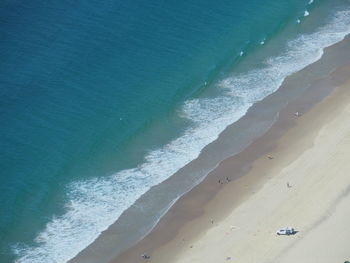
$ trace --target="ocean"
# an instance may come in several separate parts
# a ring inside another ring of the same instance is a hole
[[[278,89],[285,78],[321,58],[324,48],[340,41],[350,32],[350,2],[346,0],[271,0],[175,1],[115,0],[39,1],[7,0],[0,3],[0,102],[0,146],[1,150],[0,197],[0,262],[37,263],[60,263],[67,262],[88,246],[126,211],[133,209],[134,222],[126,216],[120,224],[127,221],[131,230],[119,238],[121,251],[146,234],[177,199],[201,181],[210,170],[228,155],[219,156],[176,179],[177,172],[196,160],[206,146],[214,142],[227,127],[244,116],[250,107]],[[164,182],[172,176],[174,184]],[[163,190],[153,191],[160,184]]]

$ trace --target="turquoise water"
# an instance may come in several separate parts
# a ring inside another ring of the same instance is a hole
[[[349,13],[334,14],[339,10],[349,6],[347,0],[309,2],[304,0],[256,0],[192,1],[23,1],[3,1],[0,5],[0,85],[1,96],[0,129],[1,165],[0,188],[0,262],[66,262],[89,244],[141,195],[154,185],[160,183],[197,157],[203,147],[214,140],[225,127],[240,118],[253,103],[276,90],[285,76],[318,59],[323,48],[342,39],[349,32]],[[254,61],[254,55],[267,60]]]

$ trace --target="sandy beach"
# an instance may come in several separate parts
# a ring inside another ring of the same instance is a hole
[[[278,148],[271,153],[272,159],[260,159],[254,166],[251,173],[269,172],[271,178],[260,189],[235,209],[224,219],[213,224],[203,236],[191,241],[190,246],[179,253],[172,262],[296,262],[343,262],[350,257],[349,243],[350,233],[348,226],[350,215],[350,195],[349,157],[350,151],[350,82],[340,87],[327,99],[304,116],[299,117],[297,126],[289,131],[282,139]],[[282,226],[294,226],[299,232],[293,236],[284,237],[275,235],[275,231]],[[158,262],[166,262],[164,258]],[[269,162],[275,163],[270,166]]]
[[[140,256],[144,252],[152,257],[146,261],[156,263],[171,262],[182,263],[199,262],[343,262],[350,259],[350,251],[349,247],[350,233],[348,226],[350,215],[350,178],[349,174],[350,166],[350,83],[348,79],[349,67],[340,67],[323,82],[332,83],[335,88],[329,96],[306,112],[294,115],[295,106],[284,111],[288,121],[282,125],[287,132],[280,132],[275,129],[274,133],[263,136],[237,157],[223,162],[206,181],[187,195],[182,203],[170,211],[150,235],[112,262],[145,262]],[[237,171],[236,166],[241,160],[254,155],[260,156],[253,162],[245,175],[231,181]],[[276,230],[287,226],[295,227],[298,233],[292,236],[276,236]],[[264,148],[263,154],[254,152],[257,148],[256,144],[260,144],[259,148]],[[271,141],[274,136],[278,138],[271,146]],[[218,183],[219,177],[224,184]]]
[[[154,252],[149,262],[292,262],[343,262],[350,257],[349,245],[350,233],[348,226],[350,215],[350,177],[348,172],[350,168],[349,157],[350,153],[350,81],[335,90],[333,94],[306,114],[297,118],[297,123],[280,141],[278,147],[268,155],[256,161],[248,175],[234,183],[248,186],[247,181],[261,173],[268,173],[270,178],[256,192],[252,189],[251,195],[222,219],[215,219],[215,206],[220,206],[221,202],[230,202],[231,191],[224,189],[208,204],[206,215],[194,220],[181,229],[176,238]],[[293,236],[276,236],[276,230],[285,226],[294,226],[299,232]],[[196,227],[205,224],[206,220],[208,230],[201,235],[191,239],[191,235]]]
[[[350,262],[350,174],[350,0],[323,0],[145,1],[21,1],[4,1],[1,10],[1,103],[0,250],[0,263],[228,263]],[[277,230],[292,227],[297,231],[291,235],[277,235]]]

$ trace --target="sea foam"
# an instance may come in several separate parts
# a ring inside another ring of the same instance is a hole
[[[162,147],[147,154],[143,163],[132,169],[124,170],[110,176],[72,183],[67,190],[67,198],[69,202],[65,205],[65,214],[54,216],[51,220],[35,239],[36,245],[30,247],[23,244],[16,244],[12,249],[17,255],[16,263],[65,263],[90,244],[120,216],[122,212],[132,205],[138,198],[153,186],[162,182],[184,166],[199,156],[202,149],[211,142],[217,139],[220,133],[229,125],[241,118],[253,104],[277,90],[288,75],[298,71],[321,58],[324,48],[342,40],[350,31],[350,11],[342,11],[337,13],[330,23],[312,34],[302,35],[288,43],[285,52],[279,56],[273,57],[265,61],[265,66],[237,76],[232,76],[220,81],[219,86],[223,91],[222,95],[215,98],[197,99],[186,101],[179,113],[181,117],[189,120],[193,123],[182,135]]]

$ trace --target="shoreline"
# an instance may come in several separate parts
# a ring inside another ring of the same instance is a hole
[[[259,1],[245,4],[246,11],[231,9],[208,2],[201,5],[190,3],[160,5],[144,3],[146,6],[122,5],[126,12],[116,17],[107,12],[96,19],[80,19],[90,16],[93,9],[120,10],[115,6],[83,6],[75,11],[77,17],[63,11],[61,23],[63,30],[55,53],[45,44],[43,50],[39,49],[39,60],[29,60],[3,78],[10,85],[18,80],[10,74],[23,76],[18,81],[41,79],[40,83],[49,83],[58,93],[48,93],[36,98],[36,103],[23,93],[23,101],[31,110],[14,103],[16,118],[3,115],[12,122],[4,131],[9,138],[9,148],[4,155],[12,160],[19,160],[15,166],[5,162],[5,169],[14,175],[4,184],[13,186],[16,191],[4,191],[5,208],[10,208],[3,218],[4,233],[2,258],[6,261],[56,261],[82,263],[110,263],[127,250],[134,251],[134,246],[145,238],[147,244],[141,253],[151,254],[153,260],[170,246],[165,255],[175,256],[183,253],[182,245],[176,244],[176,234],[181,234],[187,226],[186,241],[198,242],[197,237],[202,236],[214,225],[225,221],[232,211],[245,203],[268,182],[269,175],[248,176],[258,159],[264,155],[272,163],[276,158],[266,156],[277,147],[281,137],[296,125],[297,116],[304,116],[311,106],[328,96],[334,87],[323,86],[320,76],[328,76],[332,70],[350,64],[350,48],[322,64],[318,63],[327,47],[350,38],[350,7],[347,0],[326,0],[315,3],[300,2],[286,3],[272,1],[262,6]],[[16,58],[15,53],[26,53],[28,44],[39,45],[52,41],[43,35],[51,35],[52,28],[48,27],[36,37],[28,34],[24,27],[16,32],[26,40],[9,50],[9,62]],[[92,32],[99,36],[90,40],[65,29],[67,19],[84,27],[86,36]],[[74,57],[81,53],[88,54],[94,63],[90,64]],[[280,113],[291,101],[294,108],[280,120]],[[295,99],[310,93],[308,83],[313,83],[315,93],[295,103]],[[59,70],[53,65],[68,62],[61,59],[60,52],[71,62]],[[43,59],[55,68],[51,74],[39,62]],[[124,41],[131,43],[127,47],[134,59],[124,53]],[[112,27],[116,34],[110,34],[110,21],[122,27]],[[96,53],[86,52],[92,47],[103,47]],[[33,19],[33,28],[40,28],[42,24]],[[190,10],[199,11],[201,17],[192,16]],[[64,5],[54,4],[53,14]],[[23,153],[34,152],[38,154],[23,158]],[[43,144],[38,143],[38,134],[43,135]],[[39,9],[38,18],[47,17]],[[119,39],[123,31],[128,38]],[[27,200],[33,190],[37,194]],[[28,64],[33,64],[33,70],[28,70]],[[173,27],[179,22],[186,26]],[[160,28],[155,33],[153,24]],[[110,60],[102,59],[108,53]],[[44,70],[45,74],[32,74]],[[77,89],[70,88],[72,82]]]
[[[188,225],[192,225],[190,237],[183,238],[186,240],[194,239],[211,227],[209,223],[214,216],[214,222],[219,222],[228,215],[229,211],[225,212],[222,207],[211,207],[211,215],[205,215],[210,203],[219,196],[229,191],[235,191],[234,196],[230,195],[235,202],[225,206],[230,207],[224,210],[232,210],[249,198],[251,194],[257,191],[269,178],[262,178],[258,176],[248,178],[245,176],[237,176],[239,177],[223,187],[217,185],[218,174],[222,173],[227,175],[227,169],[235,169],[241,158],[245,159],[250,156],[250,163],[255,163],[259,161],[259,156],[265,155],[277,147],[276,143],[282,135],[297,125],[293,116],[294,110],[302,108],[305,113],[311,106],[305,106],[305,100],[310,103],[310,98],[306,99],[304,98],[292,103],[282,110],[278,120],[268,132],[258,139],[251,145],[241,153],[224,161],[201,183],[182,197],[168,212],[151,232],[135,246],[129,249],[112,262],[119,263],[131,261],[136,262],[144,261],[138,257],[141,253],[147,253],[152,255],[152,262],[156,262],[161,256],[153,256],[157,254],[161,255],[166,249],[160,247],[164,244],[169,244],[174,243],[182,229]],[[312,102],[317,106],[318,100],[322,100],[334,89],[337,84],[332,83],[331,86],[326,87],[321,97],[310,94]],[[184,241],[183,245],[179,244],[172,248],[170,254],[181,250],[184,245],[189,243]],[[346,73],[342,73],[334,80],[339,83],[343,82],[345,77]],[[340,70],[338,70],[325,80],[320,80],[326,82],[335,76]],[[245,174],[250,167],[241,167],[241,174]],[[254,146],[263,149],[263,152],[253,153],[255,151]],[[203,210],[200,208],[194,208],[198,204],[206,206]],[[197,221],[198,218],[203,218],[194,225],[190,222]],[[164,256],[169,255],[169,250]],[[331,49],[331,46],[325,50]],[[337,43],[336,46],[341,44]]]
[[[247,114],[234,124],[230,125],[223,131],[217,139],[203,148],[199,156],[160,184],[153,186],[146,192],[132,205],[121,214],[119,218],[98,236],[95,240],[68,262],[77,262],[92,263],[97,261],[108,262],[125,251],[149,233],[164,215],[174,200],[178,200],[179,196],[186,196],[189,191],[203,180],[220,163],[231,156],[236,155],[271,128],[281,109],[292,100],[297,97],[307,89],[307,80],[299,85],[298,80],[294,80],[294,84],[290,87],[281,87],[271,95],[254,104],[249,110]],[[245,163],[230,180],[235,180],[245,173],[253,159],[246,158]],[[206,195],[206,200],[210,200],[221,188],[213,186]],[[320,59],[325,49],[317,49],[315,55],[309,55],[315,59]],[[299,50],[294,44],[291,53],[287,52],[286,56],[299,57],[292,52]],[[313,37],[307,42],[300,41],[305,44],[306,50],[310,49],[309,43],[313,43]],[[286,75],[283,76],[276,85],[272,84],[273,90],[277,89]],[[328,33],[328,22],[325,26],[320,28],[320,32]],[[269,86],[269,82],[262,81],[261,85]],[[312,63],[313,59],[310,65],[319,64],[318,60]],[[330,68],[324,69],[329,75]],[[347,30],[340,26],[342,32]],[[294,79],[289,76],[285,79]],[[320,97],[328,95],[323,93]],[[297,65],[295,70],[300,69]],[[279,72],[278,68],[273,69]],[[311,75],[316,73],[311,71]],[[216,180],[221,180],[217,176]],[[299,88],[294,89],[295,85]]]

